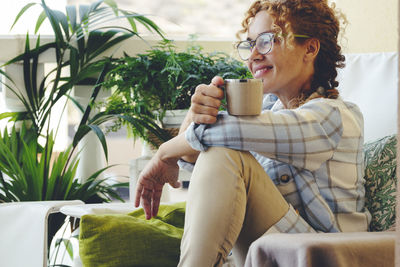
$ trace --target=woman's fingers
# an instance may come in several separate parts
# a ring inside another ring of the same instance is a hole
[[[224,82],[223,78],[219,76],[216,76],[212,79],[211,84],[212,85],[219,87],[223,85],[224,83]]]
[[[177,181],[171,182],[168,183],[174,188],[180,188],[181,186],[181,181],[180,183],[177,179]]]
[[[162,191],[162,185],[154,186],[147,180],[144,180],[140,182],[142,183],[138,183],[135,198],[135,207],[137,207],[141,204],[144,210],[146,217],[146,219],[151,219],[151,218],[156,216],[158,212],[161,197]]]
[[[152,181],[148,179],[144,179],[143,177],[140,177],[138,181],[137,186],[135,198],[135,207],[138,207],[141,203],[146,215],[146,218],[149,219],[151,218],[152,210],[152,201],[154,186]]]
[[[202,105],[196,103],[192,103],[191,109],[192,113],[197,114],[204,114],[213,116],[217,116],[218,114],[218,109],[217,107],[213,107]]]
[[[162,192],[162,187],[160,188],[156,188],[153,190],[152,201],[151,213],[152,217],[155,217],[157,215],[160,203],[161,196]],[[147,216],[147,213],[146,214]]]
[[[147,186],[142,184],[138,184],[136,192],[135,201],[135,207],[137,207],[141,204],[144,210],[146,217],[146,219],[151,219],[151,218],[156,216],[158,212],[161,197],[162,191],[162,186],[157,186],[153,188],[153,186]]]
[[[150,219],[157,215],[158,211],[163,187],[165,183],[169,183],[175,187],[179,186],[179,182],[177,180],[179,169],[177,164],[172,162],[165,162],[161,160],[157,153],[152,159],[145,167],[141,173],[138,180],[136,187],[135,203],[135,207],[137,207],[141,204],[143,208],[146,215],[146,219]]]
[[[213,124],[217,121],[217,117],[215,116],[203,114],[192,114],[192,121],[197,124]]]
[[[191,107],[192,119],[195,123],[202,124],[211,124],[215,123],[219,108],[221,104],[221,100],[224,96],[224,93],[222,89],[217,86],[223,85],[223,78],[216,76],[212,81],[210,85],[203,84],[196,87],[195,93],[193,95],[191,99]]]
[[[152,215],[152,199],[153,191],[147,188],[144,188],[142,192],[141,200],[143,209],[144,209],[146,215],[146,219],[151,219]]]
[[[135,207],[139,207],[140,203],[141,195],[142,194],[143,186],[138,182],[136,186],[135,201]]]
[[[191,101],[192,105],[195,104],[218,109],[221,103],[221,100],[218,98],[214,96],[206,95],[204,92],[208,90],[206,89],[199,89],[201,90],[196,90],[195,94],[191,97]],[[218,94],[214,92],[214,95],[216,95]]]
[[[191,118],[194,123],[201,124],[212,124],[216,122],[216,118],[218,114],[220,102],[217,98],[215,101],[218,101],[216,106],[214,107],[209,106],[196,103],[197,102],[192,102],[191,109],[190,107],[191,114]]]
[[[203,94],[201,95],[212,97],[210,98],[222,99],[224,96],[223,90],[219,87],[217,87],[223,85],[223,82],[221,85],[217,85],[220,83],[215,84],[211,83],[210,85],[201,84],[196,87],[195,94]]]

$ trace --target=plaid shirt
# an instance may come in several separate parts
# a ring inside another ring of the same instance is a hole
[[[296,109],[285,109],[280,101],[274,95],[265,95],[262,114],[258,116],[246,116],[238,117],[229,115],[225,112],[219,112],[217,123],[210,125],[196,124],[192,123],[186,132],[186,139],[194,149],[204,151],[210,146],[221,146],[239,150],[250,151],[261,165],[291,206],[288,212],[273,228],[280,232],[309,232],[318,231],[327,232],[350,231],[366,231],[371,217],[364,207],[363,150],[363,117],[356,105],[340,100],[318,98],[310,101]]]

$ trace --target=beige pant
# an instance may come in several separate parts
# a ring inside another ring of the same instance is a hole
[[[290,207],[271,180],[260,165],[249,152],[237,151],[225,148],[214,147],[200,154],[193,172],[190,184],[186,210],[184,234],[181,245],[181,258],[178,266],[189,267],[196,267],[221,266],[232,249],[236,266],[243,266],[249,245],[283,217]]]

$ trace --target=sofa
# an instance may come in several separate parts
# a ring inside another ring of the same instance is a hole
[[[397,121],[397,97],[398,57],[397,53],[385,52],[386,53],[346,54],[346,67],[339,71],[339,90],[342,97],[359,105],[365,120],[365,153],[366,203],[372,215],[371,228],[369,232],[355,233],[286,234],[276,233],[263,236],[251,245],[246,261],[246,266],[394,266],[395,233],[393,229],[395,219],[396,169]],[[120,244],[135,239],[135,231],[121,230],[129,228],[129,224],[118,224],[118,220],[130,220],[126,215],[140,217],[139,211],[135,210],[132,203],[92,204],[77,204],[60,206],[60,211],[69,216],[82,219],[80,236],[81,256],[85,266],[128,266],[130,258],[136,254],[133,250],[141,248]],[[169,234],[165,238],[171,238],[171,246],[176,243],[176,235],[181,230],[170,227],[171,213],[181,217],[182,207],[166,213],[167,219],[163,218],[158,226],[169,231],[161,231],[161,235]],[[148,252],[146,266],[159,266],[165,256],[165,266],[171,266],[171,255],[166,255],[166,250]],[[99,231],[95,232],[87,227],[90,217],[91,226],[98,226]],[[109,237],[120,242],[118,246],[111,247]],[[147,247],[152,247],[151,237],[145,241]],[[175,260],[180,251],[174,249],[172,253]],[[91,259],[99,260],[105,264],[90,263]],[[81,266],[80,259],[75,259],[75,266]],[[120,261],[125,255],[127,262]],[[230,261],[225,265],[233,266]],[[113,227],[109,227],[112,221]],[[90,229],[91,235],[87,235]],[[135,186],[132,182],[131,187]]]

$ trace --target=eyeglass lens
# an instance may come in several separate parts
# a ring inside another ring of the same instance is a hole
[[[255,41],[255,45],[254,46],[254,41],[243,41],[237,46],[237,50],[239,54],[240,57],[244,60],[248,60],[255,46],[258,52],[259,53],[264,55],[270,52],[272,48],[272,46],[274,35],[270,33],[265,33],[258,36]]]

